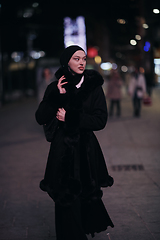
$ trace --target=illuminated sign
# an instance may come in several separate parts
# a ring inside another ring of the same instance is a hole
[[[71,19],[70,17],[65,17],[64,20],[64,42],[65,48],[71,45],[75,45],[75,44],[80,46],[81,47],[87,52],[86,43],[86,35],[85,20],[83,16],[79,16],[75,19]]]

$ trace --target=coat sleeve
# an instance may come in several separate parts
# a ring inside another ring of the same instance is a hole
[[[84,130],[95,131],[100,130],[104,128],[107,122],[108,115],[106,101],[103,90],[101,86],[100,86],[96,88],[92,94],[91,111],[89,112],[82,112],[80,115],[80,129]]]
[[[47,88],[44,95],[43,99],[39,105],[37,110],[35,114],[36,120],[40,125],[46,124],[47,123],[51,121],[56,115],[58,107],[59,100],[61,100],[58,98],[62,98],[65,96],[60,96],[59,91],[57,87],[57,82],[52,82]]]

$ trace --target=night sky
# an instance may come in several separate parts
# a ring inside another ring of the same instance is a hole
[[[27,47],[27,36],[30,31],[36,36],[33,42],[33,47],[38,50],[42,50],[46,52],[48,57],[49,56],[57,57],[64,46],[63,43],[63,18],[67,16],[74,18],[80,15],[85,16],[86,26],[86,33],[89,35],[92,31],[96,33],[98,26],[102,25],[107,29],[112,45],[123,45],[128,44],[129,40],[136,34],[137,28],[137,24],[136,17],[143,15],[148,21],[153,22],[155,17],[152,12],[152,8],[160,6],[160,1],[155,0],[151,1],[125,0],[121,1],[113,0],[109,1],[105,0],[92,1],[88,0],[70,1],[50,1],[46,0],[44,1],[40,0],[34,1],[11,1],[5,0],[3,4],[1,4],[1,45],[2,53],[6,53],[10,54],[14,51],[26,51]],[[34,14],[29,18],[23,18],[23,14],[26,9],[32,9]],[[97,44],[93,33],[93,37],[87,37],[87,43],[88,46]],[[117,18],[122,18],[126,20],[126,24],[124,26],[117,23]],[[34,2],[38,2],[39,6],[35,8],[31,7]],[[157,20],[159,16],[157,16],[156,23],[157,24]]]

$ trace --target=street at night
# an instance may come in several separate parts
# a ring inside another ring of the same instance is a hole
[[[160,1],[133,0],[111,1],[104,0],[94,1],[87,0],[75,1],[42,1],[15,1],[7,0],[0,5],[0,156],[0,240],[72,240],[59,231],[60,235],[65,237],[58,238],[56,230],[55,203],[46,192],[41,191],[39,185],[44,176],[50,145],[45,138],[43,127],[36,122],[35,114],[39,104],[47,103],[50,108],[43,108],[42,117],[47,118],[47,110],[53,118],[53,110],[56,105],[55,117],[59,120],[57,132],[61,126],[67,137],[74,136],[73,131],[75,122],[71,118],[72,126],[67,133],[68,112],[73,111],[81,125],[86,117],[90,116],[89,128],[79,125],[75,132],[78,140],[94,132],[100,144],[104,157],[109,174],[114,180],[113,186],[105,188],[101,185],[103,193],[102,200],[113,223],[115,228],[108,226],[107,230],[98,233],[86,235],[83,239],[106,240],[160,240],[160,102]],[[83,162],[78,163],[80,180],[85,186],[84,181],[89,170],[87,150],[85,152],[75,155],[72,160],[73,165],[70,170],[75,178],[76,156]],[[97,124],[101,124],[102,114],[107,115],[108,108],[108,119],[105,128],[98,131],[99,127],[91,128],[92,120],[97,117]],[[75,51],[63,62],[60,57],[64,49],[73,45],[79,51]],[[87,81],[92,80],[93,73],[97,82],[89,85],[86,99],[81,98],[77,100],[78,93],[83,93]],[[59,76],[55,74],[62,69],[70,81],[68,89],[63,82],[65,75]],[[43,99],[44,93],[48,85],[57,89]],[[99,103],[98,87],[101,91],[105,110]],[[84,106],[91,94],[92,100],[88,108]],[[81,65],[73,64],[72,60],[81,61]],[[63,112],[63,119],[59,119],[60,108]],[[72,225],[66,222],[66,229],[71,229]],[[78,196],[75,202],[83,197],[83,189],[80,197]],[[86,148],[89,141],[80,145]],[[81,239],[77,230],[77,236],[76,240]],[[38,123],[44,125],[49,122],[49,121]],[[76,220],[77,212],[73,212]],[[88,167],[82,171],[82,166]],[[66,98],[70,95],[75,98]],[[73,96],[70,92],[74,89]],[[73,55],[78,52],[79,56]],[[53,167],[55,174],[59,177]],[[57,150],[53,148],[53,152]]]

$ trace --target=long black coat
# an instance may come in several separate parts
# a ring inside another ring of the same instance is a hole
[[[101,187],[107,187],[113,185],[113,179],[109,176],[102,152],[96,137],[93,132],[104,128],[107,121],[107,109],[105,97],[102,89],[103,79],[99,73],[93,70],[85,70],[84,75],[84,81],[79,89],[71,84],[66,85],[67,91],[65,94],[60,94],[57,85],[57,81],[53,82],[47,87],[43,100],[40,104],[36,112],[36,120],[41,125],[48,123],[55,117],[58,109],[62,107],[66,110],[65,122],[60,122],[54,138],[51,144],[44,178],[40,185],[41,189],[48,192],[49,195],[58,203],[64,205],[70,204],[76,197],[80,195],[82,199],[100,198],[102,195]]]

